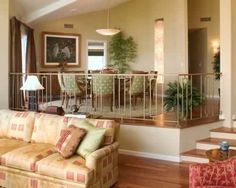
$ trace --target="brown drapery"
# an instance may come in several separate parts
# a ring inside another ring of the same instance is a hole
[[[22,52],[21,45],[21,24],[14,16],[10,21],[10,67],[10,73],[18,73],[22,73],[22,55],[21,50]],[[9,83],[10,81],[9,101],[9,105],[10,109],[15,108],[21,108],[22,104],[22,101],[19,97],[21,93],[20,88],[20,83],[19,85],[20,80],[19,76],[12,75],[10,74],[10,78]]]
[[[37,72],[36,63],[36,53],[35,49],[34,34],[34,30],[28,27],[27,30],[28,30],[27,33],[27,43],[26,60],[26,73],[35,73]]]
[[[32,73],[36,73],[36,54],[35,49],[34,34],[34,30],[29,27],[25,24],[13,17],[10,21],[10,73],[18,73],[22,73],[22,58],[21,37],[21,26],[25,27],[27,31],[27,38],[26,57],[26,71],[25,69],[26,74]],[[19,90],[22,85],[22,75],[12,75],[10,74],[9,83],[10,81],[9,101],[9,105],[10,109],[21,109],[24,105],[23,92]]]

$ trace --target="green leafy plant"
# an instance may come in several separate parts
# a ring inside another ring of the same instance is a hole
[[[218,52],[214,55],[214,59],[212,63],[213,63],[213,67],[214,73],[218,73],[215,75],[215,77],[216,80],[220,80],[220,73],[219,75],[220,71],[220,50],[218,50]]]
[[[127,38],[126,39],[122,32],[120,32],[112,37],[109,43],[109,52],[110,60],[109,67],[111,67],[119,71],[119,73],[124,73],[130,70],[130,63],[134,61],[137,55],[137,45],[131,36],[130,36]]]
[[[197,88],[193,87],[191,89],[191,85],[189,81],[184,82],[180,83],[176,81],[174,82],[169,82],[168,84],[168,88],[165,92],[164,103],[165,110],[168,112],[173,110],[177,108],[178,105],[177,105],[179,101],[179,111],[184,117],[182,118],[187,118],[188,114],[187,112],[189,112],[192,107],[196,107],[201,105],[203,101]],[[178,91],[179,89],[179,93]]]

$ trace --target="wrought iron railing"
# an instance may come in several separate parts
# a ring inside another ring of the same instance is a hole
[[[209,73],[209,74],[141,74],[93,74],[71,73],[35,73],[29,75],[36,75],[43,86],[45,90],[36,91],[37,97],[37,103],[40,111],[45,111],[48,106],[62,106],[66,113],[71,113],[73,107],[78,106],[80,111],[98,117],[138,120],[149,120],[155,122],[169,122],[178,125],[182,121],[207,118],[211,117],[218,116],[220,112],[220,105],[219,107],[220,96],[219,81],[215,79],[216,74]],[[11,83],[9,101],[11,109],[20,110],[27,110],[30,96],[32,92],[20,90],[28,75],[17,73],[10,73],[9,78]]]

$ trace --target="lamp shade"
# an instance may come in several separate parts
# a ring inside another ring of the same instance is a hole
[[[32,91],[41,90],[45,88],[40,84],[40,83],[37,77],[38,76],[34,76],[30,75],[31,76],[27,76],[27,78],[23,85],[20,89],[21,90]]]
[[[97,29],[96,32],[102,35],[109,36],[115,35],[116,34],[120,32],[120,30],[118,29],[112,28],[108,28],[106,29]]]

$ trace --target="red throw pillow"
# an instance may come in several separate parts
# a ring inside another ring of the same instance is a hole
[[[77,148],[81,140],[82,140],[86,133],[86,130],[73,126],[75,125],[70,125],[68,128],[64,129],[61,130],[60,138],[58,140],[56,146],[57,151],[65,158],[68,158],[72,156]]]

